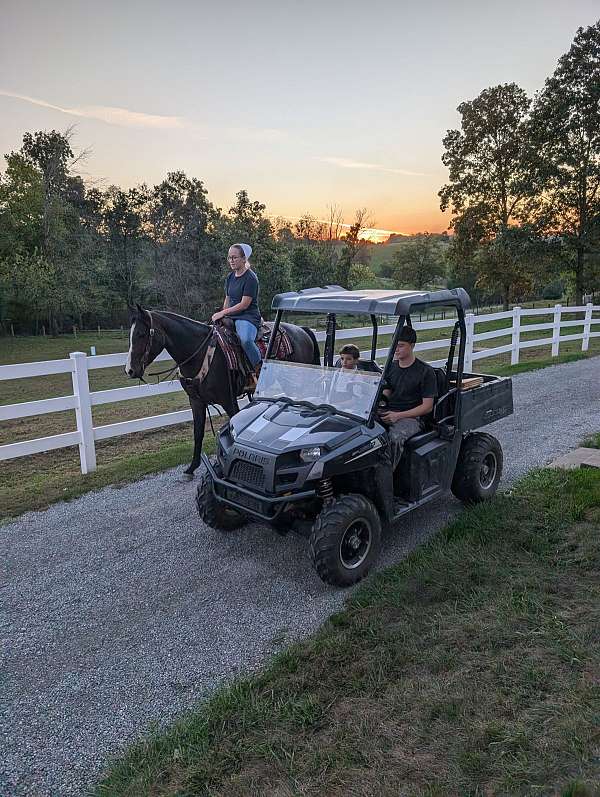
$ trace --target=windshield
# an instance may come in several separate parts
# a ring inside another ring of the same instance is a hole
[[[255,394],[256,398],[285,398],[295,401],[306,401],[316,406],[329,405],[336,409],[363,419],[368,419],[382,376],[381,374],[355,370],[268,360],[263,363]]]

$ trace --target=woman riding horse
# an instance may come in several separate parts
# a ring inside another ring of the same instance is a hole
[[[252,250],[250,244],[240,243],[231,246],[228,251],[228,260],[230,271],[225,282],[225,296],[222,309],[212,315],[212,321],[217,322],[226,317],[234,320],[237,334],[250,363],[258,377],[261,363],[261,355],[255,341],[261,324],[261,315],[258,304],[259,286],[258,278],[252,269],[249,260]]]

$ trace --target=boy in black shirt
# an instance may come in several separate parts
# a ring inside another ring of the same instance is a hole
[[[434,400],[437,394],[437,382],[435,372],[432,367],[415,357],[414,352],[417,336],[412,327],[404,326],[400,334],[395,354],[395,359],[385,376],[386,388],[382,393],[388,400],[387,407],[380,409],[379,416],[387,426],[391,444],[392,462],[392,473],[398,464],[401,458],[405,442],[423,429],[423,418],[432,412]]]

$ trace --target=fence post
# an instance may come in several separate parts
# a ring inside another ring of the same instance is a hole
[[[471,373],[473,365],[473,347],[474,341],[473,341],[475,321],[475,317],[473,313],[467,313],[465,316],[466,334],[465,351],[465,356],[464,369],[466,373]]]
[[[518,364],[519,360],[520,334],[521,307],[516,305],[513,309],[512,345],[511,356],[511,365]]]
[[[592,318],[593,306],[592,302],[588,302],[586,305],[583,333],[582,342],[582,351],[587,351],[589,347],[590,334],[591,328],[591,322]]]
[[[554,307],[553,331],[552,340],[552,351],[551,353],[552,357],[558,356],[559,352],[560,338],[560,328],[562,305],[557,303]]]
[[[96,458],[89,384],[86,353],[82,352],[74,352],[69,355],[73,362],[72,382],[74,394],[78,399],[78,405],[76,409],[77,430],[80,436],[79,449],[82,474],[86,474],[96,469]]]

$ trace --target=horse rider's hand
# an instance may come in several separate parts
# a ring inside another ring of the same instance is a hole
[[[224,317],[224,313],[222,311],[218,311],[213,314],[211,318],[212,322],[216,322],[220,320]]]

